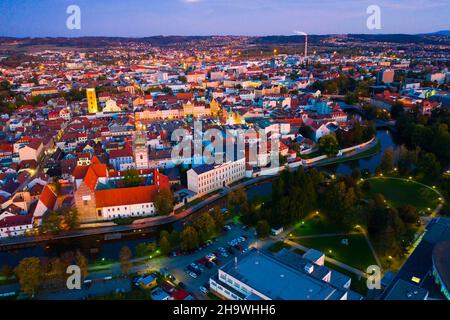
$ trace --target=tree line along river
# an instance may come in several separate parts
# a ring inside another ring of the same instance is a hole
[[[53,242],[42,243],[32,247],[25,248],[9,251],[0,251],[0,267],[6,264],[12,266],[17,265],[20,260],[26,257],[34,256],[39,257],[53,257],[58,256],[65,252],[80,250],[84,254],[92,261],[103,258],[113,260],[117,260],[119,251],[124,246],[128,246],[133,252],[137,245],[144,242],[147,243],[154,241],[158,238],[159,232],[165,227],[156,227],[125,235],[122,238],[113,240],[105,240],[105,235],[62,240],[52,243]],[[375,155],[363,159],[355,160],[323,167],[324,170],[337,174],[350,174],[354,168],[358,168],[362,171],[367,169],[371,172],[375,171],[385,150],[390,147],[396,149],[398,145],[389,131],[385,129],[379,129],[376,134],[377,138],[380,142],[381,146],[381,151]],[[272,188],[272,181],[264,182],[248,187],[246,191],[248,198],[252,198],[256,196],[262,197],[270,195]],[[222,198],[214,203],[200,210],[199,212],[204,212],[215,206],[226,207],[226,199]]]

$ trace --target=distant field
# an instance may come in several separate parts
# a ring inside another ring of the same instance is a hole
[[[420,211],[424,213],[427,211],[427,208],[433,209],[437,206],[439,197],[437,193],[413,181],[408,181],[389,178],[377,178],[368,180],[372,189],[367,194],[371,197],[378,193],[383,195],[388,203],[392,206],[396,207],[407,204],[414,206]]]

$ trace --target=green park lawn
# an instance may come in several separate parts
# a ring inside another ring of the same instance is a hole
[[[364,236],[360,234],[350,234],[350,235],[322,237],[304,238],[294,240],[304,246],[309,248],[313,248],[322,252],[327,256],[365,272],[368,266],[377,264],[374,258],[366,240]],[[343,239],[348,239],[348,245],[341,244]]]
[[[278,241],[269,247],[268,250],[273,253],[277,253],[278,252],[284,248],[289,249],[291,248],[291,245],[287,244],[282,241]]]
[[[382,194],[390,206],[396,207],[408,204],[413,206],[423,213],[427,212],[429,207],[432,211],[437,206],[439,195],[435,192],[413,181],[400,180],[389,178],[378,178],[368,180],[371,188],[367,195],[370,197],[378,193]]]
[[[328,222],[324,215],[320,215],[318,216],[314,215],[311,219],[306,219],[299,222],[295,224],[294,228],[291,232],[292,236],[305,236],[321,234],[334,233],[341,233],[346,232],[342,228],[332,223]]]

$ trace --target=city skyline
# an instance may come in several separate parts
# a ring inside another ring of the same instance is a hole
[[[46,0],[37,3],[27,0],[19,2],[5,0],[0,5],[0,36],[19,37],[67,37],[100,36],[139,37],[161,35],[168,36],[172,35],[189,36],[222,35],[260,36],[269,35],[292,35],[295,30],[303,30],[311,34],[343,34],[350,33],[389,34],[393,33],[412,34],[430,33],[450,29],[446,21],[450,11],[450,6],[442,0],[436,1],[420,0],[389,2],[391,1],[360,1],[348,0],[337,2],[328,0],[318,3],[308,0],[301,1],[289,0],[280,1],[268,0],[252,0],[243,2],[235,0],[172,0],[161,2],[154,1],[132,0],[125,3],[116,2],[112,3],[102,0],[91,3],[85,0],[74,1],[62,0],[56,4]],[[69,5],[78,5],[81,11],[81,30],[69,30],[66,26],[66,21],[69,15],[65,11]],[[381,29],[368,30],[366,23],[369,14],[365,11],[369,5],[378,5],[381,11]]]

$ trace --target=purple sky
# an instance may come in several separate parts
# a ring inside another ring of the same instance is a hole
[[[295,30],[301,30],[313,34],[345,33],[426,33],[450,28],[450,0],[261,0],[37,0],[0,0],[0,36],[38,37],[45,36],[130,36],[135,37],[159,35],[290,35]],[[66,28],[66,9],[71,4],[78,5],[81,9],[81,30],[70,30]],[[367,15],[366,10],[369,5],[378,5],[381,9],[381,30],[369,30],[366,26]]]

